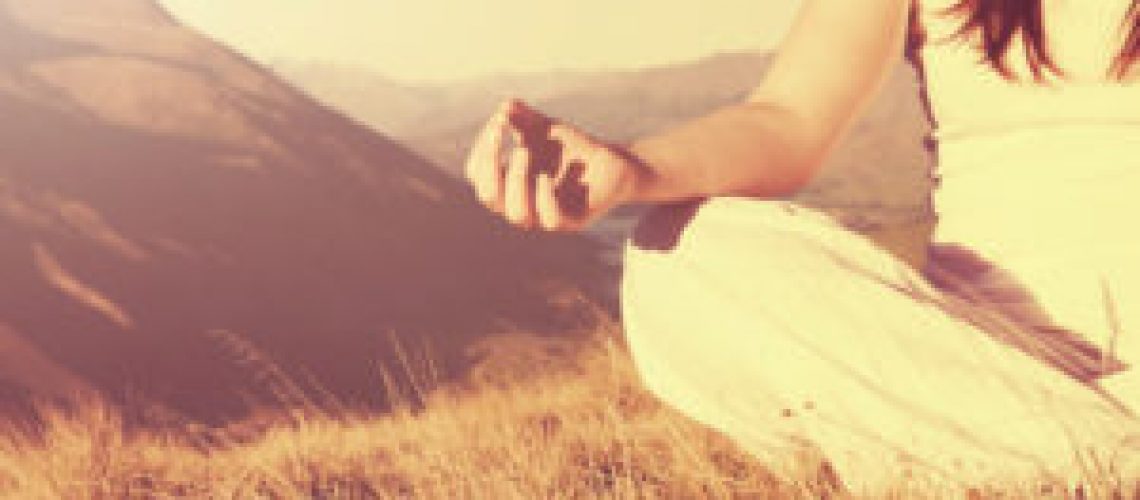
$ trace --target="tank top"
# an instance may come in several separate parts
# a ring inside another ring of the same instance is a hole
[[[933,199],[941,220],[938,235],[948,237],[957,226],[959,215],[981,216],[988,210],[999,210],[1015,203],[1032,208],[1044,204],[1065,209],[1066,198],[1077,204],[1082,197],[1097,196],[1095,184],[1140,176],[1140,81],[1121,83],[1106,76],[1129,31],[1124,21],[1133,0],[1043,0],[1043,21],[1050,52],[1067,77],[1049,78],[1046,84],[1034,84],[1016,38],[1008,58],[1012,70],[1026,77],[1014,82],[1003,78],[986,63],[976,45],[953,36],[963,23],[959,16],[946,12],[959,0],[920,0],[916,5],[925,40],[918,50],[925,78],[925,88],[934,125],[932,134],[937,144],[937,175],[939,182]],[[1061,196],[1050,201],[1048,195]]]
[[[937,148],[934,206],[938,219],[933,244],[959,246],[1008,273],[1065,327],[1107,339],[1116,307],[1129,306],[1128,314],[1135,317],[1140,303],[1140,208],[1140,80],[1124,84],[1107,76],[1130,28],[1124,23],[1133,0],[1042,0],[1042,17],[1049,50],[1058,66],[1067,74],[1064,78],[1047,77],[1044,84],[1034,82],[1016,37],[1007,60],[1020,80],[1008,81],[990,67],[974,44],[954,36],[964,21],[946,11],[959,0],[918,0],[915,14],[926,39],[918,49]]]

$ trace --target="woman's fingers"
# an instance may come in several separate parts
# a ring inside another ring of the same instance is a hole
[[[504,104],[488,121],[479,135],[469,154],[465,167],[465,174],[480,200],[492,210],[498,211],[502,209],[503,179],[506,164],[503,151],[507,133],[510,126],[508,115],[510,110],[508,104]]]
[[[466,167],[467,175],[483,203],[515,225],[525,228],[541,227],[546,230],[575,230],[591,217],[590,189],[585,185],[587,164],[598,146],[592,138],[573,127],[550,118],[520,101],[511,100],[504,103],[487,124],[473,147]],[[504,153],[508,133],[512,140],[509,154]]]
[[[533,226],[535,221],[534,194],[535,187],[531,151],[525,147],[516,147],[512,152],[508,164],[505,180],[503,202],[503,215],[511,223],[524,228],[529,228]]]
[[[561,155],[556,146],[551,140],[548,133],[553,120],[518,100],[510,100],[505,105],[507,125],[513,136],[514,148],[509,159],[506,174],[502,215],[513,224],[525,228],[532,228],[539,223],[536,206],[537,188],[537,178],[542,174],[553,170]]]
[[[536,179],[535,200],[535,209],[539,224],[544,230],[557,231],[569,229],[569,221],[560,206],[556,191],[556,179],[552,173],[540,173]]]
[[[511,99],[505,103],[506,116],[509,126],[515,134],[518,142],[530,146],[549,140],[549,131],[555,121],[521,101],[516,99]]]

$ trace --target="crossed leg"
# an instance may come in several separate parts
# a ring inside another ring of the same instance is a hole
[[[972,483],[1026,479],[1077,480],[1110,462],[1121,468],[1126,457],[1139,454],[1133,442],[1140,426],[1127,407],[1092,381],[1083,381],[1017,345],[1006,343],[979,325],[1000,323],[970,320],[970,305],[936,289],[924,277],[864,238],[844,229],[825,216],[781,202],[718,198],[699,204],[658,209],[644,220],[627,250],[622,309],[631,352],[647,387],[682,412],[722,432],[770,464],[778,464],[788,449],[806,441],[823,453],[848,487],[873,489],[916,469],[947,481]]]

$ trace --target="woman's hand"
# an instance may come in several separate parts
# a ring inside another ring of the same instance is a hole
[[[519,226],[561,230],[581,228],[617,205],[628,202],[668,202],[720,196],[787,198],[802,189],[813,178],[825,158],[902,57],[912,0],[815,0],[806,2],[764,78],[745,102],[731,105],[621,148],[605,143],[569,125],[546,116],[517,101],[507,102],[490,120],[471,151],[465,170],[483,203]]]
[[[516,100],[509,100],[491,117],[473,146],[466,163],[466,175],[480,199],[487,207],[503,216],[514,225],[525,228],[540,228],[553,231],[581,229],[618,205],[632,200],[643,168],[632,156],[615,146],[604,143],[572,126],[547,116]]]

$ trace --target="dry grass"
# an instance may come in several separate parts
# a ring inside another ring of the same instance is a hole
[[[463,386],[434,390],[421,409],[402,408],[388,415],[334,414],[307,409],[265,416],[225,430],[130,431],[116,412],[96,403],[76,412],[46,411],[41,432],[7,431],[0,440],[0,494],[13,498],[494,498],[802,498],[836,496],[818,462],[808,454],[789,458],[794,477],[777,478],[725,439],[662,406],[639,386],[631,362],[610,333],[583,346],[514,339],[489,348],[487,360]],[[970,497],[1031,498],[1044,494],[1040,489],[973,492],[923,490],[918,482],[900,482],[895,491],[881,493],[888,497]]]

